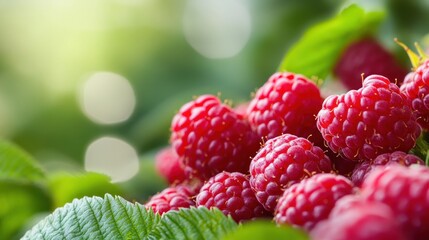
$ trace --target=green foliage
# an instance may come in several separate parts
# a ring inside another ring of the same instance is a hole
[[[114,184],[110,182],[110,178],[106,175],[95,173],[86,173],[74,174],[63,172],[61,173],[57,173],[51,176],[50,175],[49,185],[52,195],[54,203],[54,207],[60,207],[76,198],[81,198],[85,196],[103,196],[107,193],[114,195],[123,195],[123,191],[119,186]]]
[[[326,21],[309,28],[299,41],[289,49],[282,62],[279,70],[299,73],[311,78],[322,79],[326,78],[331,71],[342,50],[352,41],[360,36],[368,34],[377,27],[385,15],[381,12],[366,12],[361,8],[356,5],[352,5],[345,9],[338,15]]]
[[[30,217],[39,212],[49,211],[51,204],[51,199],[47,192],[40,186],[28,183],[14,181],[0,180],[0,239],[11,239],[15,237],[17,233]]]
[[[288,226],[276,226],[275,223],[267,221],[257,220],[259,221],[249,222],[239,226],[237,230],[225,236],[222,240],[237,240],[260,239],[271,239],[300,240],[309,240],[308,236],[302,231]]]
[[[158,239],[219,239],[226,234],[234,230],[237,225],[229,216],[228,218],[219,210],[215,209],[209,210],[203,207],[199,207],[199,208],[183,209],[177,212],[173,211],[163,215],[162,220],[154,236]]]
[[[67,204],[63,207],[56,210],[26,233],[22,239],[51,239],[55,238],[64,239],[171,239],[218,239],[228,232],[233,230],[236,226],[235,222],[230,218],[225,217],[219,210],[209,210],[205,208],[198,208],[184,209],[180,211],[173,211],[165,214],[161,217],[151,211],[146,210],[144,206],[138,203],[131,203],[118,196],[114,197],[110,195],[106,194],[104,198],[96,197],[85,197]]]
[[[17,146],[11,143],[4,141],[0,141],[0,179],[26,181],[39,180],[44,178],[44,174],[43,170],[39,167],[38,163],[29,155]]]
[[[46,211],[50,209],[51,200],[49,195],[41,184],[45,176],[44,172],[35,160],[29,155],[17,146],[11,143],[4,141],[0,141],[0,239],[9,239],[15,236],[23,224],[33,215],[39,212]]]

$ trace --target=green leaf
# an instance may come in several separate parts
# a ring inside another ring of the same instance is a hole
[[[54,207],[60,207],[76,198],[81,198],[85,196],[103,196],[107,193],[114,195],[122,195],[123,192],[119,186],[110,182],[110,178],[106,175],[95,173],[84,173],[74,174],[62,172],[61,173],[57,173],[49,177],[49,186],[52,193],[53,198],[54,202]]]
[[[218,239],[225,234],[233,230],[237,226],[232,219],[225,216],[218,210],[209,210],[205,208],[197,208],[185,209],[178,211],[172,211],[161,216],[152,212],[153,211],[146,210],[144,206],[138,203],[131,203],[118,196],[113,197],[107,193],[104,198],[96,197],[86,197],[79,199],[67,204],[63,207],[56,210],[50,215],[41,221],[25,234],[22,239]]]
[[[148,211],[141,205],[137,203],[135,204],[129,202],[118,196],[114,197],[107,194],[104,198],[96,197],[85,197],[81,199],[77,199],[61,208],[56,209],[53,213],[44,219],[26,233],[22,239],[147,239],[149,235],[153,232],[160,220],[160,216]]]
[[[234,230],[238,226],[229,216],[228,218],[219,210],[214,208],[210,210],[204,207],[200,207],[198,208],[182,209],[179,211],[172,211],[163,215],[158,231],[154,234],[157,239],[219,239],[226,234]]]
[[[0,239],[13,239],[17,233],[30,217],[39,212],[49,211],[51,206],[51,200],[49,195],[46,190],[39,186],[31,183],[14,181],[0,180]]]
[[[0,179],[16,180],[23,181],[32,181],[42,179],[44,178],[44,173],[42,169],[34,159],[28,154],[17,146],[11,143],[4,141],[0,141]]]
[[[357,38],[373,31],[380,23],[384,16],[383,12],[366,12],[361,8],[356,5],[351,5],[345,9],[338,15],[326,21],[309,28],[299,41],[289,49],[282,62],[279,71],[286,71],[298,73],[316,80],[325,79],[332,70],[335,63],[344,48],[351,42]]]
[[[274,239],[297,240],[308,240],[309,238],[304,232],[298,229],[288,226],[276,226],[275,223],[267,221],[258,220],[258,221],[249,222],[239,226],[237,230],[225,236],[222,240],[237,240],[260,239]]]

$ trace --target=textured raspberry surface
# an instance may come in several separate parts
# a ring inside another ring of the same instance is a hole
[[[252,128],[256,130],[261,137],[268,139],[276,137],[282,134],[287,133],[310,139],[318,145],[323,142],[319,132],[315,124],[315,117],[321,107],[323,101],[318,88],[313,82],[301,75],[285,72],[281,73],[276,73],[270,77],[266,83],[257,91],[255,96],[251,101],[247,110],[248,118]]]
[[[317,126],[328,145],[334,152],[339,153],[345,157],[352,160],[370,160],[383,153],[393,152],[397,150],[407,152],[414,146],[421,130],[412,111],[409,100],[399,90],[397,86],[384,77],[379,75],[372,75],[364,79],[363,87],[357,90],[353,90],[341,95],[333,95],[325,99],[323,106],[317,117]]]
[[[367,200],[381,202],[389,206],[393,211],[395,217],[401,225],[404,232],[406,232],[410,238],[418,240],[429,239],[429,168],[424,166],[416,165],[408,168],[400,165],[393,165],[374,169],[364,181],[362,187],[362,196]]]
[[[145,205],[147,209],[151,208],[155,213],[163,214],[164,213],[173,210],[178,210],[181,208],[188,208],[196,205],[192,198],[195,194],[192,190],[187,187],[183,186],[176,186],[174,187],[170,187],[165,189],[161,192],[152,196],[149,200]]]
[[[397,222],[394,214],[390,208],[384,204],[375,202],[360,201],[349,197],[350,195],[338,200],[337,204],[332,210],[329,218],[319,223],[310,233],[312,240],[407,240],[404,233],[401,230]],[[336,210],[341,207],[341,211]]]
[[[172,147],[165,147],[158,152],[155,157],[155,167],[157,171],[160,175],[166,179],[169,184],[176,185],[185,181],[186,179],[184,168],[178,156]]]
[[[362,182],[375,167],[380,166],[386,166],[394,164],[399,164],[405,166],[409,166],[415,164],[424,165],[424,162],[418,157],[414,155],[405,153],[400,151],[395,152],[382,154],[378,156],[373,160],[368,161],[358,164],[351,175],[351,179],[356,186],[361,186]]]
[[[320,221],[328,218],[330,212],[335,205],[336,201],[342,197],[353,193],[354,186],[350,180],[342,176],[338,175],[323,173],[325,174],[317,174],[296,184],[293,185],[284,191],[284,193],[278,202],[275,213],[275,221],[279,224],[289,224],[293,226],[301,227],[307,230],[311,229]]]
[[[361,87],[362,81],[362,75],[367,76],[374,74],[377,74],[385,76],[389,79],[398,84],[402,82],[407,73],[407,70],[397,62],[394,56],[388,51],[376,40],[370,37],[366,37],[355,42],[349,45],[342,54],[342,55],[337,62],[334,68],[334,73],[348,89],[357,89]]]
[[[270,216],[270,213],[266,211],[262,205],[258,202],[250,186],[248,179],[244,174],[236,172],[230,173],[226,172],[222,172],[213,177],[207,182],[204,184],[196,198],[196,202],[197,206],[204,206],[208,208],[216,207],[222,211],[226,215],[230,215],[235,221],[239,222],[244,220],[248,220],[261,217]]]
[[[429,130],[429,60],[427,60],[417,68],[415,72],[408,74],[401,86],[401,91],[410,99],[412,103],[412,107],[416,112],[418,121],[423,129]]]
[[[250,160],[256,153],[260,146],[259,138],[242,115],[236,113],[229,107],[221,103],[217,97],[210,95],[202,95],[195,100],[185,104],[175,116],[172,122],[172,130],[171,141],[174,148],[178,155],[182,159],[186,175],[190,177],[197,177],[203,179],[207,179],[222,171],[236,172],[248,172]]]
[[[268,140],[265,144],[253,159],[250,165],[250,184],[255,193],[258,200],[269,212],[274,212],[278,199],[282,194],[284,190],[293,184],[298,182],[315,174],[324,172],[327,173],[332,171],[332,164],[330,160],[324,153],[322,149],[312,144],[311,142],[304,138],[289,134],[285,134],[278,137]]]

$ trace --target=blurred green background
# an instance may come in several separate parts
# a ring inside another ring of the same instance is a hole
[[[54,197],[55,206],[60,206],[73,197],[94,193],[94,188],[89,187],[84,191],[64,197],[66,182],[74,182],[73,176],[60,176],[57,172],[83,172],[89,144],[101,137],[110,136],[121,139],[131,146],[139,157],[138,174],[130,181],[118,185],[118,189],[105,188],[137,200],[144,199],[166,185],[153,170],[153,157],[157,150],[167,145],[170,132],[169,128],[172,117],[181,106],[197,95],[207,93],[215,94],[236,104],[249,100],[252,92],[264,83],[271,74],[275,72],[288,48],[298,40],[308,27],[333,16],[350,3],[356,3],[367,10],[380,10],[387,13],[376,36],[405,63],[406,59],[405,53],[394,44],[393,38],[397,37],[407,44],[417,41],[423,43],[424,37],[429,31],[429,1],[423,0],[346,1],[326,0],[252,0],[218,1],[228,5],[220,6],[208,0],[36,0],[0,0],[0,137],[15,143],[32,155],[51,176],[50,186],[58,197]],[[95,106],[101,105],[104,111],[126,111],[124,121],[112,124],[101,123],[85,111],[85,91],[89,79],[99,72],[108,73],[126,86],[94,86],[89,93],[95,95]],[[207,2],[211,2],[210,7],[204,7]]]

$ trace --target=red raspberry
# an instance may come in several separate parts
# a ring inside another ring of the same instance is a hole
[[[197,177],[203,179],[207,179],[222,171],[239,172],[247,173],[251,157],[255,155],[260,146],[259,139],[256,133],[251,130],[250,126],[243,116],[236,113],[229,107],[221,103],[217,97],[210,95],[203,95],[194,100],[184,105],[174,117],[172,123],[172,134],[171,139],[174,149],[182,160],[185,167],[185,173],[192,178]]]
[[[366,78],[363,83],[363,87],[357,90],[353,90],[341,95],[332,95],[325,99],[323,106],[317,117],[317,126],[328,145],[334,152],[342,154],[345,157],[352,160],[370,160],[383,153],[393,152],[397,150],[407,152],[414,146],[421,130],[412,112],[409,101],[399,90],[397,86],[384,77],[379,75],[371,75]]]
[[[285,72],[282,73],[276,73],[270,77],[266,83],[257,91],[255,96],[251,101],[247,110],[248,118],[252,128],[256,130],[260,136],[266,139],[270,139],[285,133],[293,134],[300,137],[309,138],[318,145],[324,142],[315,125],[315,117],[322,105],[323,99],[317,86],[311,81],[301,75]]]
[[[213,177],[207,182],[204,184],[196,198],[197,206],[204,206],[208,208],[216,207],[222,211],[226,215],[230,215],[237,222],[270,215],[257,200],[254,193],[251,188],[248,179],[244,174],[236,172],[230,173],[226,172],[222,172]]]
[[[374,160],[363,162],[357,165],[352,174],[351,179],[356,186],[361,186],[362,182],[375,167],[380,166],[386,166],[394,164],[399,164],[405,166],[410,166],[411,164],[415,164],[424,165],[424,162],[418,157],[414,155],[405,153],[400,151],[395,152],[382,154],[376,157]]]
[[[420,240],[429,239],[429,168],[424,166],[416,165],[408,168],[400,165],[392,165],[386,167],[374,169],[363,182],[361,195],[367,200],[381,202],[389,206],[393,211],[395,218],[401,225],[403,231],[409,235],[411,239]]]
[[[184,168],[179,158],[172,147],[169,146],[162,149],[155,155],[155,167],[158,173],[167,180],[169,184],[175,185],[185,181],[186,179]]]
[[[258,200],[269,212],[274,212],[278,199],[282,194],[284,190],[293,184],[298,182],[315,174],[324,172],[327,173],[332,171],[332,164],[330,160],[324,153],[322,149],[314,145],[306,139],[289,134],[285,134],[269,140],[265,144],[253,159],[250,165],[250,184],[255,193]]]
[[[366,37],[350,44],[344,51],[334,67],[334,73],[348,89],[357,89],[361,87],[362,81],[362,73],[366,76],[376,74],[385,76],[393,81],[401,83],[407,73],[407,70],[397,62],[393,54],[386,50],[378,41],[371,37]]]
[[[169,211],[174,210],[178,210],[181,208],[188,208],[195,205],[195,202],[191,199],[194,195],[193,191],[187,187],[183,186],[177,186],[175,187],[170,187],[165,189],[161,192],[151,197],[149,201],[145,205],[146,209],[152,209],[156,213],[162,214]]]
[[[376,202],[359,201],[349,197],[350,195],[339,200],[336,205],[332,210],[329,218],[323,221],[319,222],[316,226],[310,233],[312,240],[407,240],[396,221],[395,215],[389,207],[384,204]]]
[[[328,218],[330,212],[338,199],[349,194],[352,194],[354,188],[352,182],[343,176],[331,174],[317,174],[298,183],[293,185],[284,191],[283,195],[279,199],[275,214],[275,221],[279,224],[289,224],[295,226],[301,227],[307,230],[311,229],[321,220]]]
[[[403,83],[400,89],[410,100],[412,103],[411,105],[413,110],[415,110],[417,115],[417,119],[422,128],[429,131],[429,60],[426,60],[417,68],[415,72],[408,74]]]

